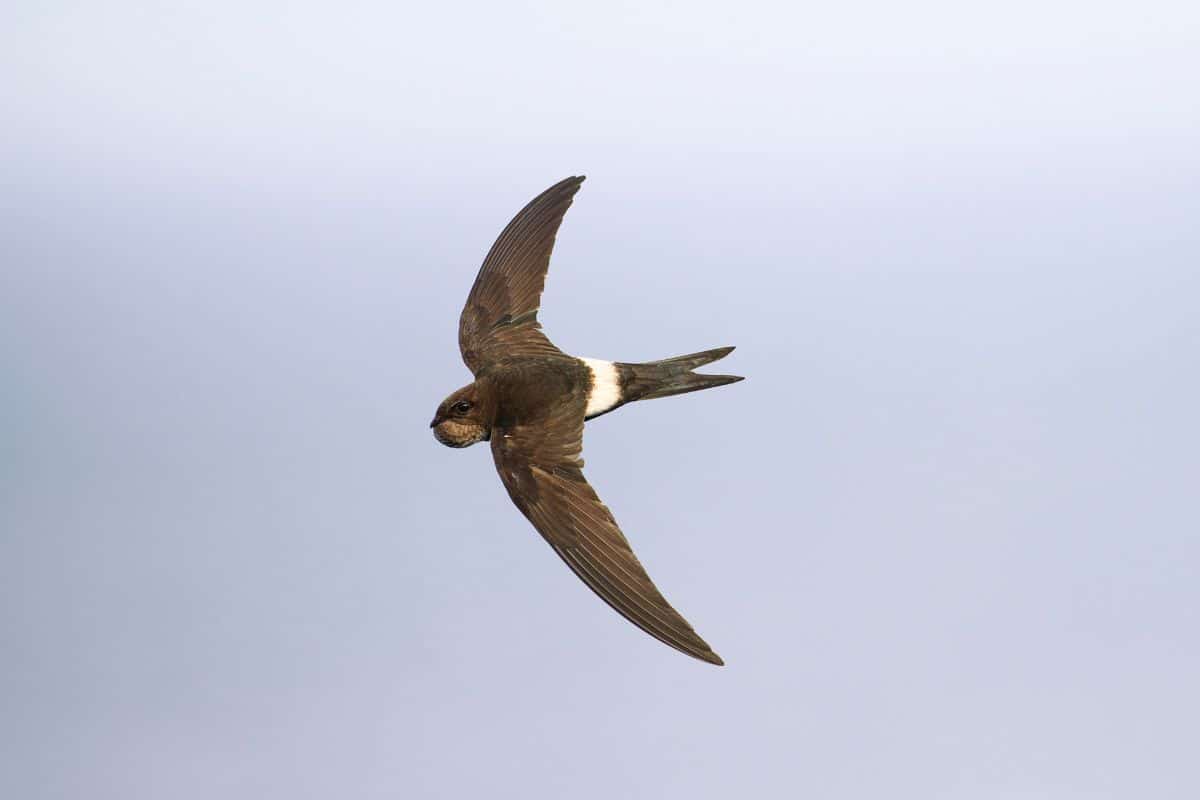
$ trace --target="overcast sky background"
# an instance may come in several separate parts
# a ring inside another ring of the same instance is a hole
[[[1200,461],[1200,13],[1194,3],[1015,3],[604,3],[295,4],[11,2],[0,15],[0,792],[12,798],[819,798],[1194,798],[1200,795],[1200,525],[1196,522]],[[575,172],[589,176],[560,233],[541,318],[557,345],[579,355],[640,361],[735,343],[721,370],[749,376],[738,386],[632,406],[587,427],[587,471],[664,593],[729,663],[719,670],[669,650],[622,620],[574,578],[508,501],[484,446],[460,452],[437,445],[427,426],[437,402],[470,377],[456,352],[456,318],[484,253],[510,216],[544,187]]]

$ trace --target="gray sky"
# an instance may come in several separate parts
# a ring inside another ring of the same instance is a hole
[[[1199,408],[1200,303],[1200,14],[1191,3],[822,4],[606,4],[585,12],[570,3],[312,5],[23,2],[1,12],[0,89],[0,796],[27,798],[459,798],[463,797],[1192,798],[1200,795],[1196,753],[1200,663]],[[543,187],[579,171],[590,176],[562,228],[541,316],[556,344],[579,355],[638,361],[736,343],[724,367],[749,379],[726,389],[635,405],[588,426],[587,471],[663,591],[729,663],[718,670],[669,650],[623,621],[576,581],[507,500],[485,447],[451,452],[426,427],[438,400],[470,377],[456,354],[456,317],[483,254],[509,217]]]

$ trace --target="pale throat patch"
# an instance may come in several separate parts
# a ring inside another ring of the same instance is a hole
[[[609,410],[616,406],[621,401],[621,393],[618,370],[613,362],[587,358],[581,358],[590,370],[593,378],[585,412],[585,416],[593,416]]]

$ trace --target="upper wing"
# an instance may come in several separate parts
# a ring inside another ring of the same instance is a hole
[[[556,355],[561,353],[540,330],[537,314],[556,234],[563,217],[585,177],[569,177],[552,186],[533,200],[512,219],[495,242],[483,263],[460,317],[459,342],[463,359],[473,373],[478,373],[482,366],[500,355]]]
[[[538,425],[519,425],[507,430],[494,430],[491,441],[495,465],[512,500],[578,577],[620,614],[646,632],[670,646],[696,658],[721,666],[723,661],[656,589],[611,515],[583,476],[581,454],[584,407],[576,403],[565,403],[555,410],[549,419]]]

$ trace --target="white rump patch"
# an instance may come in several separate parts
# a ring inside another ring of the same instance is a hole
[[[591,372],[593,378],[585,412],[585,416],[591,417],[609,410],[616,406],[621,401],[621,393],[618,370],[612,362],[597,359],[583,358],[581,360],[587,365]]]

